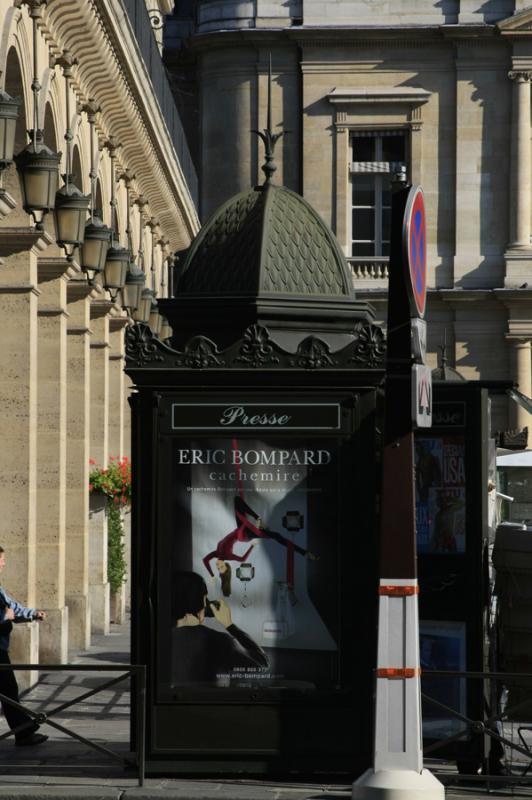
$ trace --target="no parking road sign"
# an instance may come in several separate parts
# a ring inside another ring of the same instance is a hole
[[[410,300],[411,312],[413,316],[423,318],[425,312],[426,298],[426,222],[423,192],[420,186],[410,188],[405,210],[403,226],[403,244],[408,274],[406,279]]]

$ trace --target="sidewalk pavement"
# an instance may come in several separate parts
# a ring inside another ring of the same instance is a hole
[[[50,736],[49,741],[35,748],[16,748],[9,737],[0,743],[0,800],[23,798],[30,800],[64,800],[71,798],[94,800],[221,800],[350,800],[351,785],[297,783],[250,780],[215,780],[147,778],[143,787],[139,787],[134,768],[125,769],[122,765],[93,750],[87,745],[46,724],[40,730]],[[126,680],[68,708],[52,718],[84,737],[125,756],[129,754],[129,715],[130,709],[129,686]],[[22,701],[32,711],[49,713],[54,707],[83,694],[116,675],[116,673],[74,672],[42,672],[39,684],[23,696]],[[72,664],[129,664],[129,626],[112,625],[110,635],[93,637],[93,643],[89,651],[70,656]],[[483,783],[446,789],[449,800],[475,800],[487,797]],[[532,796],[532,780],[525,786],[491,788],[490,797]],[[4,718],[0,716],[0,732],[7,730]]]

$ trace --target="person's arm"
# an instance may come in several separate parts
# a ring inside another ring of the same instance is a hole
[[[203,563],[205,567],[211,576],[211,577],[215,577],[211,567],[210,562],[216,555],[216,551],[212,551],[203,558]]]
[[[269,667],[269,662],[267,656],[261,648],[255,643],[251,637],[235,625],[232,621],[231,612],[229,606],[221,599],[217,604],[211,603],[210,606],[217,621],[225,628],[227,632],[238,645],[238,652],[246,659],[250,666],[253,664],[262,667]]]
[[[0,595],[0,602],[1,602],[14,611],[14,623],[23,622],[27,622],[35,620],[40,620],[45,618],[46,614],[45,612],[34,608],[28,608],[19,603],[11,597],[2,588]]]
[[[259,645],[257,645],[251,637],[241,629],[233,623],[226,629],[226,630],[238,644],[245,654],[252,662],[258,666],[265,668],[269,667],[269,661],[265,653]]]

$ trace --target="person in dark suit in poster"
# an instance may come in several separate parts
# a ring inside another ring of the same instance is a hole
[[[230,607],[223,600],[212,602],[208,600],[206,583],[202,577],[194,572],[180,572],[174,575],[172,616],[175,621],[175,627],[172,632],[172,685],[193,684],[215,684],[223,677],[224,679],[237,669],[258,668],[266,669],[270,666],[266,654],[249,636],[232,622]],[[207,615],[213,616],[222,630],[216,630],[203,624]]]

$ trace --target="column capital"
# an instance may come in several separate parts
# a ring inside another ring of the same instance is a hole
[[[66,279],[76,278],[81,274],[81,268],[74,262],[69,262],[66,257],[39,257],[37,264],[39,282],[52,280],[64,277]]]
[[[121,331],[123,329],[130,323],[130,319],[126,316],[111,316],[109,322],[109,328],[112,333]]]
[[[96,319],[104,317],[111,312],[115,305],[111,300],[105,300],[97,299],[92,302],[90,306],[90,313],[91,319]]]
[[[90,285],[85,278],[75,278],[69,280],[67,284],[67,298],[69,303],[74,302],[88,298],[88,297],[93,298],[99,297],[102,293],[98,287]]]
[[[532,79],[532,71],[530,70],[516,69],[518,70],[512,70],[508,72],[509,79],[518,83],[529,83]]]
[[[26,251],[32,251],[36,253],[44,251],[53,241],[51,236],[45,231],[39,231],[34,228],[26,227],[2,227],[0,230],[0,256],[7,256]]]
[[[532,332],[528,334],[524,332],[512,331],[510,326],[509,332],[505,334],[505,340],[512,344],[517,348],[522,347],[530,347],[532,339]]]

